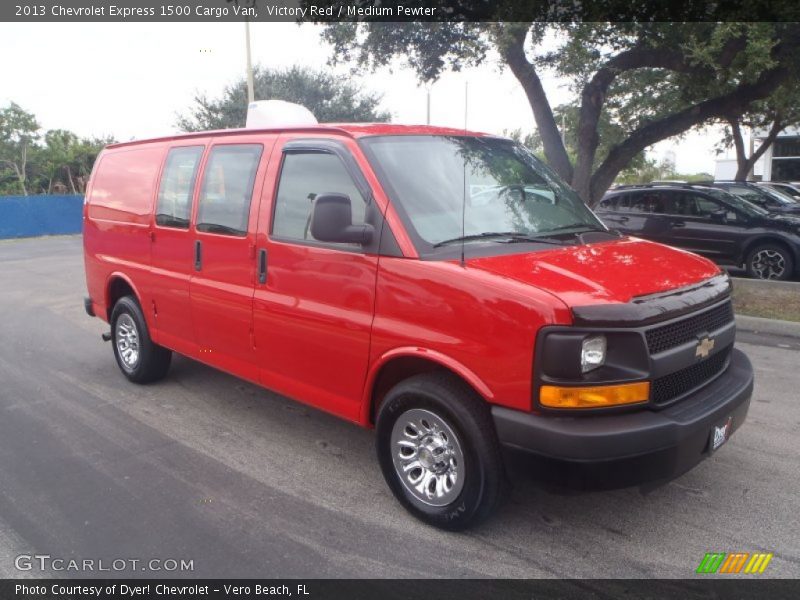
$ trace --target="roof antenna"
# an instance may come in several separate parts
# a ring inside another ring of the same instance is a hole
[[[467,185],[466,164],[467,158],[466,151],[466,147],[462,148],[463,166],[462,204],[462,233],[461,264],[462,268],[465,267],[465,215],[466,205]],[[466,144],[467,128],[468,104],[468,81],[465,81],[464,115],[464,130],[465,142]]]

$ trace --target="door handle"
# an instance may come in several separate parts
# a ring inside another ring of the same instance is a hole
[[[625,223],[629,221],[629,217],[623,216],[622,217],[618,217],[617,220],[620,223]]]
[[[194,267],[196,271],[200,271],[202,268],[202,242],[199,240],[195,240],[194,251]]]
[[[267,280],[267,250],[263,248],[259,250],[258,257],[258,284],[265,284]]]
[[[681,220],[680,220],[672,222],[672,226],[675,228],[681,228],[685,227],[685,222]]]

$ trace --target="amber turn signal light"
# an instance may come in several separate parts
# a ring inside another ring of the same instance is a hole
[[[540,388],[540,404],[547,407],[565,409],[597,408],[646,402],[649,397],[650,383],[646,381],[626,384],[583,387],[566,387],[546,385]]]

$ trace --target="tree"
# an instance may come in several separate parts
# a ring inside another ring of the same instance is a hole
[[[254,90],[256,99],[275,99],[298,103],[308,108],[320,122],[369,122],[390,120],[391,114],[378,109],[381,97],[376,94],[362,91],[362,87],[353,83],[348,79],[326,72],[297,67],[281,70],[259,67],[254,68]],[[186,115],[179,116],[177,124],[183,131],[196,131],[244,127],[246,118],[247,98],[246,78],[242,78],[226,88],[218,99],[211,99],[201,94],[194,97],[194,105]]]
[[[36,117],[13,102],[0,111],[0,194],[52,193],[57,187],[62,187],[74,194],[83,194],[95,159],[104,146],[114,142],[114,138],[79,138],[76,134],[64,129],[49,130],[42,135]]]
[[[369,70],[388,65],[397,57],[403,57],[424,82],[434,80],[446,69],[456,70],[492,59],[515,74],[528,99],[547,161],[588,203],[598,199],[622,170],[651,145],[705,123],[747,112],[755,102],[765,99],[781,85],[797,82],[800,51],[800,23],[749,23],[705,22],[689,23],[641,22],[505,23],[441,22],[428,24],[369,21],[364,23],[327,23],[323,36],[334,46],[333,61],[351,61],[358,68]],[[575,157],[570,157],[568,148],[562,141],[556,117],[542,85],[541,73],[547,71],[567,80],[579,110],[575,135]],[[612,123],[620,136],[611,143],[601,137],[602,123]],[[544,40],[556,40],[548,47]]]
[[[75,149],[79,142],[78,138],[74,133],[64,130],[51,130],[45,133],[44,140],[45,146],[39,149],[36,162],[42,175],[47,178],[47,194],[52,192],[54,180],[60,173],[66,172],[71,192],[76,193],[75,184],[70,169],[70,164],[74,159]]]
[[[726,148],[733,145],[736,153],[737,164],[736,181],[745,181],[749,178],[755,164],[774,143],[781,131],[788,127],[800,123],[800,90],[795,85],[789,86],[785,85],[780,87],[766,99],[755,103],[748,112],[742,115],[732,114],[725,117],[726,129],[720,146]],[[758,148],[748,155],[742,130],[745,127],[750,128],[752,136],[755,129],[767,132]]]
[[[23,195],[27,195],[27,177],[29,153],[39,136],[39,126],[34,115],[25,111],[18,105],[12,102],[8,107],[0,110],[0,169],[12,171],[19,190]]]

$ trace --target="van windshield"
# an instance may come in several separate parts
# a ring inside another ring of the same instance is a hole
[[[481,244],[523,241],[549,243],[574,241],[576,234],[591,231],[607,231],[604,225],[586,206],[573,190],[567,186],[546,166],[522,146],[509,140],[486,137],[417,135],[411,136],[380,136],[365,138],[362,142],[387,191],[412,232],[412,237],[428,249],[458,242]]]

